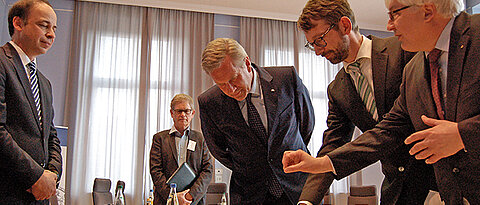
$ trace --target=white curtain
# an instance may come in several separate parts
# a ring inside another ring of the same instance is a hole
[[[255,18],[242,17],[240,20],[240,42],[245,48],[253,62],[260,66],[289,66],[293,65],[297,68],[299,75],[308,89],[315,110],[316,122],[312,138],[308,146],[308,148],[313,156],[315,157],[322,144],[323,136],[323,131],[327,128],[326,121],[328,113],[328,109],[327,86],[334,78],[337,72],[341,69],[342,65],[338,64],[334,65],[324,58],[305,48],[304,46],[306,42],[303,32],[296,28],[296,22],[292,22]],[[347,177],[339,181],[334,181],[330,191],[339,196],[336,204],[341,204],[345,203],[340,195],[348,193],[350,185],[355,183],[356,179],[351,177]]]
[[[76,5],[73,49],[71,56],[69,75],[69,90],[67,96],[69,135],[68,149],[67,182],[67,204],[77,205],[92,204],[91,194],[95,178],[109,178],[112,182],[112,193],[117,180],[126,181],[125,193],[128,204],[143,204],[146,195],[153,186],[149,172],[149,154],[152,136],[159,131],[170,128],[173,124],[169,112],[170,99],[177,93],[186,93],[195,98],[206,88],[213,84],[200,67],[200,57],[203,47],[213,39],[213,14],[208,14],[160,9],[76,1]],[[191,128],[201,129],[197,115]]]

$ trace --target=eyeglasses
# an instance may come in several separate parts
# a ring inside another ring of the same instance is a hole
[[[313,46],[322,47],[320,48],[326,47],[327,43],[324,39],[325,35],[336,25],[334,24],[332,24],[322,35],[313,41],[313,43],[311,43],[307,41],[305,45],[306,48],[311,50],[314,51],[315,51],[315,47]]]
[[[399,15],[398,12],[399,12],[406,9],[411,7],[413,5],[408,5],[410,6],[405,6],[398,9],[396,9],[392,11],[388,12],[389,17],[391,21],[394,21],[397,16]]]
[[[174,109],[173,111],[177,114],[185,113],[185,114],[189,115],[191,114],[193,110],[191,109]]]

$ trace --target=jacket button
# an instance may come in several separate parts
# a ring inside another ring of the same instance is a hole
[[[402,172],[406,169],[404,167],[400,166],[399,168],[398,166],[398,171],[401,172]]]
[[[457,168],[453,168],[452,172],[453,170],[453,173],[459,173],[460,170]]]

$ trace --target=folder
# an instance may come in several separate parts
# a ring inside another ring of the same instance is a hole
[[[177,192],[179,192],[183,191],[188,188],[192,185],[196,177],[195,174],[190,166],[185,162],[172,174],[172,175],[167,181],[166,183],[170,185],[172,183],[176,183],[177,187]]]

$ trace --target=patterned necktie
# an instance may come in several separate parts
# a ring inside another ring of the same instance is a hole
[[[430,71],[431,79],[431,86],[432,94],[435,104],[437,112],[439,119],[443,120],[444,118],[444,114],[441,103],[441,100],[440,95],[441,97],[439,86],[440,85],[439,72],[440,64],[439,66],[438,60],[441,55],[441,50],[435,48],[435,49],[430,52],[427,57],[429,62]]]
[[[38,84],[38,80],[36,70],[36,66],[34,62],[33,61],[27,64],[27,65],[30,70],[30,80],[32,93],[33,95],[36,108],[40,125],[42,125],[42,115],[41,111],[40,94]]]
[[[353,75],[351,75],[354,79],[356,89],[360,96],[365,106],[370,113],[373,117],[374,120],[378,121],[378,116],[375,99],[373,94],[372,89],[364,75],[360,72],[360,66],[359,59],[353,63],[351,63],[348,67],[347,71]]]
[[[267,145],[268,141],[267,133],[265,128],[262,123],[261,118],[257,110],[251,100],[251,93],[249,93],[246,99],[247,109],[248,123],[250,128],[251,128],[255,135],[259,137],[261,141]],[[270,193],[274,196],[278,198],[281,197],[283,192],[280,184],[275,177],[271,171],[267,180],[267,186]]]
[[[263,143],[267,144],[267,137],[266,130],[261,120],[261,118],[257,110],[253,104],[251,100],[251,96],[252,94],[251,93],[247,95],[246,101],[247,107],[248,123],[250,127],[253,131],[260,139]]]

